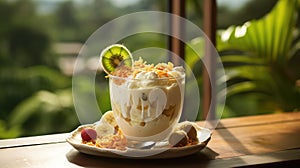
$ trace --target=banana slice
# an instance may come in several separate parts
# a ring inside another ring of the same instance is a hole
[[[181,130],[185,132],[186,132],[186,135],[187,133],[189,139],[194,140],[198,139],[197,138],[197,132],[196,127],[194,123],[187,121],[183,121],[185,122],[178,123],[177,127],[176,125],[176,130]]]
[[[95,130],[96,130],[98,136],[101,137],[107,136],[109,135],[113,135],[115,131],[114,126],[113,128],[110,124],[101,122],[99,123],[95,126]]]
[[[113,128],[117,126],[116,120],[115,120],[114,116],[113,111],[109,111],[105,112],[100,121],[100,122],[107,123],[113,127]]]
[[[180,130],[173,132],[169,137],[169,144],[175,147],[179,147],[186,146],[188,143],[188,137],[185,131],[181,130]]]

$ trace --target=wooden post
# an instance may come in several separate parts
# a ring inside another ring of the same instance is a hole
[[[205,46],[205,53],[204,60],[206,67],[204,67],[203,72],[203,119],[206,119],[208,117],[212,119],[215,118],[215,104],[216,102],[215,97],[215,93],[214,88],[213,90],[216,78],[215,80],[216,56],[211,52],[215,49],[208,43],[210,42],[206,41]],[[213,45],[215,46],[216,44],[216,17],[217,9],[216,0],[204,0],[204,6],[203,4],[204,10],[204,15],[203,26],[204,32],[208,37]],[[210,114],[210,116],[207,115]]]
[[[206,42],[205,47],[205,52],[204,61],[206,66],[203,70],[203,108],[203,119],[209,118],[213,119],[215,115],[215,108],[214,106],[216,101],[214,94],[215,73],[214,71],[216,66],[216,60],[215,55],[211,52],[215,49],[211,45]],[[208,37],[213,45],[217,44],[216,43],[216,15],[217,9],[216,0],[203,0],[204,6],[204,32]],[[184,25],[180,24],[179,20],[172,17],[170,20],[170,31],[172,36],[169,37],[169,50],[183,59],[184,59],[185,51],[184,43],[175,37],[173,36],[178,36],[183,38],[185,29]],[[185,0],[169,0],[169,13],[177,15],[185,18]],[[179,63],[177,59],[171,61],[173,61],[175,65]],[[210,114],[210,116],[206,115]]]
[[[170,20],[170,30],[171,36],[169,37],[169,41],[168,46],[169,44],[169,50],[183,59],[184,59],[185,51],[184,42],[180,41],[176,36],[181,38],[182,39],[184,39],[185,29],[185,25],[179,22],[181,21],[176,17],[171,17]],[[169,0],[169,4],[168,2],[169,8],[169,13],[177,15],[184,18],[185,16],[185,0]],[[172,59],[172,61],[175,65],[179,65],[180,61],[181,60],[176,59]]]

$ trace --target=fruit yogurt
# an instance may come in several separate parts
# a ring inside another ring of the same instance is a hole
[[[175,67],[172,63],[160,63],[156,65],[146,63],[141,58],[137,61],[135,61],[133,67],[131,68],[124,66],[117,69],[113,74],[109,75],[111,105],[118,125],[128,139],[140,141],[150,141],[148,140],[160,141],[166,139],[173,129],[175,124],[178,123],[182,110],[184,96],[185,74],[183,67],[179,66]]]

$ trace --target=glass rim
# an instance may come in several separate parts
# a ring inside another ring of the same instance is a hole
[[[184,74],[185,75],[181,75],[178,77],[169,77],[163,78],[147,79],[139,79],[124,77],[117,76],[109,74],[105,77],[111,79],[125,80],[128,81],[164,81],[177,80],[175,81],[185,79],[186,75]]]

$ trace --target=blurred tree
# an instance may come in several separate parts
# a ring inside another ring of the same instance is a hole
[[[277,5],[278,0],[262,0],[264,1],[258,0],[251,0],[244,6],[240,9],[239,8],[239,13],[238,15],[234,15],[236,20],[240,21],[239,22],[238,24],[242,24],[248,20],[259,19],[264,16],[272,10],[275,5],[276,3]]]
[[[0,67],[6,65],[6,62],[8,58],[8,44],[7,40],[8,36],[7,33],[10,29],[12,24],[13,18],[13,6],[5,1],[0,1]]]
[[[218,28],[223,29],[228,27],[232,25],[239,25],[249,20],[256,19],[258,19],[262,17],[269,12],[272,8],[277,2],[279,0],[250,0],[249,2],[242,7],[238,9],[233,10],[223,6],[219,6],[217,20]]]
[[[200,27],[202,27],[203,15],[203,3],[201,1],[197,0],[186,0],[186,18],[191,21],[195,24]]]
[[[76,19],[76,9],[75,9],[73,1],[65,1],[63,2],[62,2],[54,13],[55,16],[54,17],[56,20],[56,32],[57,30],[59,34],[58,35],[59,41],[74,41],[74,40],[78,41],[79,39],[78,34],[80,27],[79,21],[77,17]]]
[[[18,0],[14,2],[8,2],[11,3],[13,6],[13,11],[14,11],[13,15],[14,15],[13,19],[14,24],[18,24],[27,25],[34,24],[36,18],[38,17],[36,13],[36,7],[35,3],[34,3],[30,0]]]
[[[43,17],[37,14],[35,4],[29,0],[18,0],[14,1],[2,0],[0,2],[0,85],[1,89],[0,100],[0,138],[6,138],[36,134],[55,132],[63,130],[69,130],[79,123],[76,120],[76,115],[74,115],[73,105],[68,100],[65,104],[61,101],[58,105],[52,107],[61,107],[54,110],[45,109],[42,102],[39,106],[30,106],[30,104],[38,104],[41,99],[31,97],[37,97],[41,91],[48,92],[64,99],[68,98],[72,100],[71,91],[62,92],[61,90],[68,90],[71,86],[71,79],[60,72],[57,67],[56,58],[51,51],[52,40],[47,31],[48,27]],[[57,127],[60,121],[54,117],[65,120],[65,126]],[[31,120],[35,115],[43,118],[39,121]],[[43,125],[41,122],[50,120],[53,123]],[[30,131],[30,129],[21,129],[23,128],[37,128],[36,131]],[[20,116],[16,119],[12,119],[16,116]],[[48,116],[54,116],[53,120]],[[40,129],[42,126],[44,129]]]
[[[122,10],[119,10],[117,7],[113,6],[109,0],[92,0],[81,5],[77,5],[77,7],[73,1],[64,1],[60,3],[57,9],[53,13],[55,19],[56,17],[56,23],[55,27],[57,34],[57,41],[78,41],[84,43],[91,34],[105,23],[119,16]]]
[[[70,27],[75,27],[79,26],[76,18],[75,15],[76,12],[74,6],[73,1],[64,1],[59,7],[55,13],[56,13],[58,17],[57,16],[58,23],[57,23],[59,27],[67,27],[72,28]]]
[[[36,6],[30,0],[26,0],[20,1],[21,0],[13,2],[2,1],[0,6],[1,10],[1,17],[4,16],[6,17],[0,20],[0,44],[2,44],[0,48],[0,53],[1,65],[5,66],[9,65],[9,67],[14,66],[28,67],[28,66],[44,64],[54,66],[55,64],[55,58],[50,56],[50,48],[51,40],[47,32],[40,28],[41,23],[36,22],[38,18],[36,14]]]
[[[50,66],[50,65],[54,66],[55,62],[52,56],[47,53],[51,51],[50,50],[51,45],[50,40],[47,34],[44,32],[38,29],[32,28],[28,26],[14,26],[8,33],[8,40],[9,50],[8,54],[10,55],[10,65],[14,65],[22,67],[26,67],[36,65],[46,65]]]
[[[50,92],[43,90],[37,92],[29,98],[21,102],[12,112],[10,116],[9,123],[12,128],[17,125],[20,125],[19,129],[22,136],[29,136],[36,135],[53,133],[66,132],[70,131],[76,127],[79,123],[77,117],[74,113],[73,103],[71,95],[71,89],[67,89],[54,92]]]
[[[0,70],[0,83],[2,90],[0,95],[1,113],[0,117],[7,118],[9,112],[23,98],[32,94],[29,91],[27,86],[30,86],[29,80],[23,79],[23,76],[19,75],[23,67],[28,67],[34,65],[49,65],[54,66],[54,57],[50,57],[49,53],[50,45],[50,39],[46,32],[41,31],[38,27],[39,23],[34,22],[35,18],[37,18],[35,12],[35,6],[30,0],[18,1],[4,1],[0,1],[1,15],[0,17],[5,17],[0,19]]]

